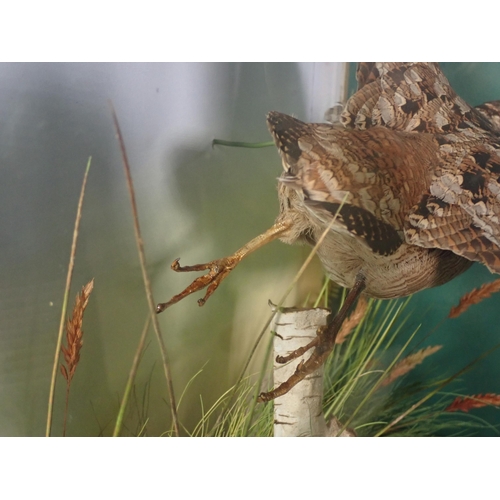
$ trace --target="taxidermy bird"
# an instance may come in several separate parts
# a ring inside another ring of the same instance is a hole
[[[345,105],[338,124],[310,124],[278,112],[268,113],[267,123],[281,157],[284,171],[279,179],[280,212],[274,225],[230,256],[200,265],[181,267],[177,259],[171,266],[176,271],[209,271],[168,302],[157,306],[158,313],[192,293],[207,287],[206,295],[198,302],[202,306],[221,282],[248,253],[277,238],[286,243],[306,243],[313,246],[323,238],[316,252],[332,281],[351,289],[343,306],[329,327],[299,353],[315,348],[310,358],[299,366],[292,379],[273,391],[260,395],[263,402],[279,396],[321,365],[333,348],[336,334],[347,314],[349,308],[361,292],[373,297],[386,299],[405,296],[447,282],[466,270],[476,260],[495,273],[500,273],[500,100],[473,108],[457,95],[436,63],[359,63],[357,71],[358,90]],[[296,353],[281,361],[287,361],[300,355]]]

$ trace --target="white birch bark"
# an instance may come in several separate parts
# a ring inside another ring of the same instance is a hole
[[[309,436],[326,436],[327,429],[322,411],[323,385],[323,366],[315,372],[309,375],[284,395],[274,400],[274,437]],[[282,308],[276,315],[270,329],[275,333],[274,344],[274,358],[279,355],[284,356],[305,345],[315,338],[317,329],[325,324],[329,311],[321,308],[311,309]],[[286,364],[281,364],[274,362],[274,388],[284,382],[291,376],[302,359],[306,359],[311,355],[312,349],[303,355]]]
[[[318,370],[307,376],[287,393],[274,400],[274,437],[337,437],[343,426],[334,416],[326,425],[322,410],[323,390],[323,375],[324,369],[322,365]],[[271,325],[271,331],[275,334],[273,346],[274,350],[274,360],[278,356],[286,356],[297,349],[306,345],[316,337],[317,328],[325,325],[330,310],[320,308],[312,309],[282,308],[276,315]],[[286,364],[281,364],[274,361],[274,370],[273,375],[275,388],[290,378],[301,361],[306,359],[312,354],[312,350]],[[345,429],[340,433],[340,437],[356,437],[355,432],[350,429]]]

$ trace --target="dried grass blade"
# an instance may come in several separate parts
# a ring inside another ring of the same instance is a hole
[[[358,325],[361,321],[365,314],[367,309],[368,303],[365,297],[361,296],[358,301],[356,307],[349,317],[345,320],[337,336],[335,343],[338,344],[342,344],[346,339]]]
[[[500,406],[500,395],[492,393],[485,394],[479,394],[470,396],[462,397],[457,397],[444,411],[451,412],[460,411],[467,412],[472,409],[479,408],[487,406]]]
[[[423,362],[425,358],[431,355],[441,349],[442,345],[437,345],[435,346],[430,346],[420,350],[406,357],[396,364],[388,374],[387,378],[385,378],[381,384],[381,386],[387,386],[395,380],[411,371],[415,367]]]
[[[74,229],[66,282],[62,305],[60,322],[56,346],[49,393],[46,429],[46,437],[50,437],[52,422],[55,390],[59,360],[67,308],[69,293],[74,266],[79,229],[82,213],[83,202],[87,180],[91,162],[91,157],[89,157],[82,184],[77,210]]]
[[[449,318],[456,318],[468,309],[472,305],[476,304],[489,297],[494,293],[500,291],[500,278],[492,282],[487,283],[478,288],[471,291],[463,296],[460,300],[459,304],[451,309],[449,314]]]
[[[143,240],[141,235],[138,214],[137,206],[130,167],[124,141],[116,114],[111,101],[110,104],[111,110],[117,137],[122,157],[122,162],[125,174],[130,198],[134,227],[135,236],[141,268],[146,295],[155,332],[159,346],[164,370],[171,409],[173,426],[176,436],[179,436],[180,429],[172,377],[166,347],[160,329],[159,323],[156,312],[156,304],[153,299],[151,284],[147,270]]]
[[[126,410],[139,365],[144,349],[145,342],[149,328],[151,319],[150,315],[148,315],[144,326],[134,358],[125,389],[120,406],[115,425],[113,433],[113,437],[118,437],[120,435]]]

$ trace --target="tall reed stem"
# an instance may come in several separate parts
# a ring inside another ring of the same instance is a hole
[[[71,251],[70,256],[61,312],[60,322],[54,358],[49,395],[46,428],[46,437],[50,437],[53,415],[53,409],[56,383],[60,352],[61,348],[65,321],[69,294],[74,266],[79,229],[81,219],[84,195],[89,171],[91,163],[91,157],[89,157],[85,172],[76,214]]]
[[[122,161],[127,182],[130,197],[134,226],[135,236],[146,294],[154,329],[160,349],[165,376],[167,384],[173,424],[175,435],[179,436],[180,431],[176,404],[172,378],[167,352],[160,329],[158,318],[156,312],[156,305],[153,299],[152,289],[147,271],[144,247],[139,224],[138,213],[130,167],[121,131],[115,111],[111,102],[110,103],[113,119],[122,157]]]

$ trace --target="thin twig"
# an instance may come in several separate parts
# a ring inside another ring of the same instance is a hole
[[[120,406],[115,425],[113,433],[113,437],[117,437],[120,435],[125,413],[135,379],[141,357],[143,352],[148,330],[151,322],[151,317],[148,315],[139,341],[131,368],[122,400]]]
[[[49,395],[47,417],[45,437],[50,437],[52,424],[55,389],[62,341],[68,301],[75,259],[77,242],[81,217],[86,184],[91,162],[91,157],[89,157],[84,176],[79,200],[77,210],[74,229],[66,282],[63,299],[60,322],[56,346],[50,386]]]
[[[138,217],[138,213],[130,167],[123,138],[121,132],[116,114],[112,103],[110,102],[111,109],[116,133],[120,148],[130,197],[134,226],[135,236],[146,294],[154,329],[158,342],[161,354],[167,385],[175,435],[179,437],[179,426],[175,396],[169,361],[164,341],[163,340],[156,311],[156,306],[154,301],[150,282],[147,270],[143,241],[141,235]]]

